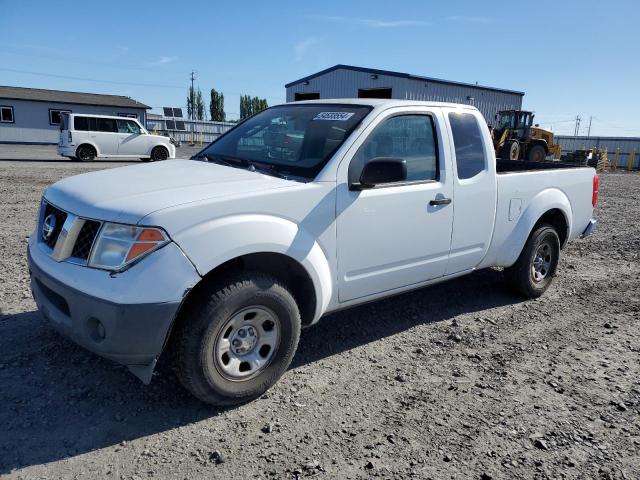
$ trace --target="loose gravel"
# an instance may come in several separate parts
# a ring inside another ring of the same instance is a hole
[[[198,402],[179,386],[169,369],[162,364],[151,385],[146,387],[123,368],[87,352],[54,332],[37,313],[29,291],[24,238],[32,230],[42,189],[57,179],[97,168],[110,168],[123,163],[18,162],[0,161],[0,474],[9,478],[90,478],[123,479],[170,478],[460,478],[464,479],[559,478],[640,479],[640,174],[602,174],[597,233],[593,237],[571,243],[563,252],[557,277],[549,291],[540,299],[525,302],[504,290],[500,271],[488,270],[432,287],[331,315],[303,333],[293,365],[277,385],[259,400],[237,408],[217,409]]]

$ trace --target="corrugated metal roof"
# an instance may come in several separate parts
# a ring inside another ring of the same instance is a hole
[[[123,107],[151,109],[151,107],[125,96],[87,93],[63,91],[7,86],[0,86],[0,99],[8,99],[60,103],[83,104],[88,105]]]
[[[491,87],[461,82],[440,79],[429,77],[415,75],[401,72],[383,70],[339,64],[334,66],[286,84],[284,88],[288,88],[292,86],[340,69],[362,72],[373,74],[393,76],[431,82],[469,87],[486,90],[509,93],[524,96],[524,92]]]

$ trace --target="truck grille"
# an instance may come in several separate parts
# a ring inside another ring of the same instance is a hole
[[[43,235],[42,238],[45,244],[47,244],[50,248],[54,248],[63,226],[65,221],[67,217],[67,213],[63,211],[48,203],[47,202],[45,209],[43,221],[50,217],[52,214],[55,221],[55,226],[51,234],[47,236]]]
[[[44,212],[40,229],[40,241],[46,245],[52,250],[51,254],[56,261],[69,260],[75,263],[79,260],[86,264],[94,242],[101,227],[102,223],[95,220],[85,219],[64,211],[52,205],[45,201]],[[51,233],[47,235],[47,228],[53,226]],[[66,234],[60,235],[64,228]]]
[[[80,259],[87,260],[91,251],[92,246],[99,230],[101,226],[101,223],[93,220],[86,220],[79,233],[74,245],[71,256]]]

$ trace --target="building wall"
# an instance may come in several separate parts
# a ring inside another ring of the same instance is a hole
[[[305,93],[320,92],[320,99],[341,98],[358,98],[358,89],[375,88],[392,88],[392,98],[399,99],[450,102],[474,105],[481,111],[490,125],[494,122],[495,113],[502,109],[522,109],[522,96],[518,94],[473,87],[385,75],[378,75],[378,79],[372,79],[370,73],[344,69],[339,69],[309,80],[309,85],[298,83],[287,88],[287,102],[294,101],[295,93]],[[472,101],[467,97],[473,97]]]
[[[618,162],[618,166],[622,168],[626,168],[629,157],[631,151],[634,150],[635,154],[635,158],[633,168],[640,168],[640,137],[597,137],[575,136],[556,136],[557,142],[561,145],[562,153],[566,153],[581,149],[587,149],[596,148],[600,150],[607,150],[609,160],[613,162],[616,149],[619,149]]]
[[[0,143],[59,143],[59,125],[50,125],[49,116],[49,109],[69,110],[73,113],[82,113],[104,115],[116,115],[123,113],[136,114],[142,125],[146,124],[146,110],[141,108],[110,107],[33,101],[4,99],[0,98],[0,106],[13,106],[14,118],[14,123],[0,123]]]

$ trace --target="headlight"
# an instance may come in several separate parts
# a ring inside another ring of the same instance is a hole
[[[113,223],[104,223],[99,233],[87,265],[91,267],[113,270],[121,270],[125,267],[169,242],[169,238],[163,230],[158,228],[133,226]]]

